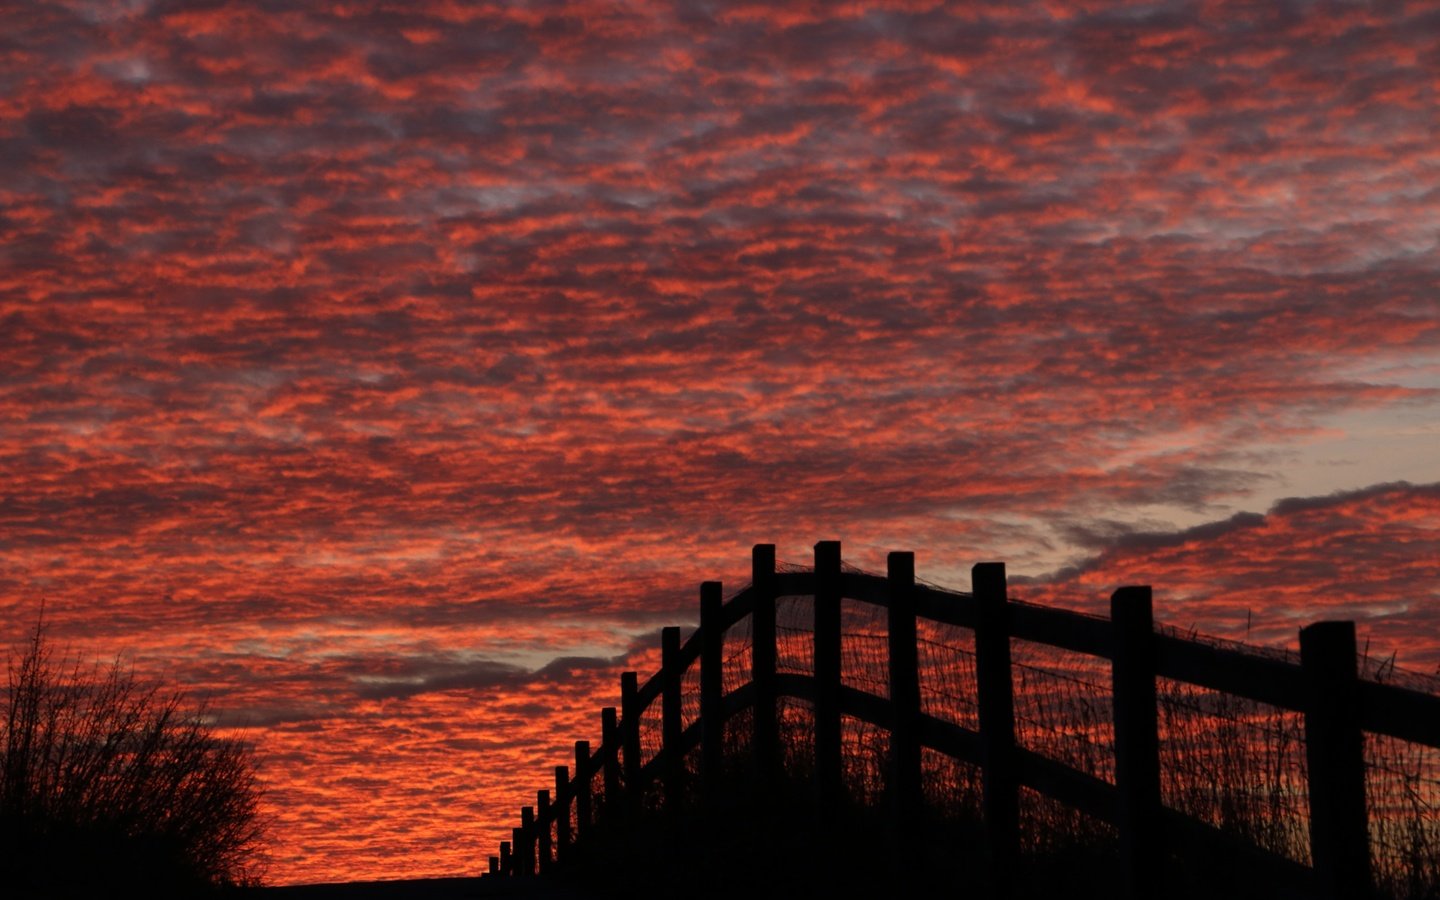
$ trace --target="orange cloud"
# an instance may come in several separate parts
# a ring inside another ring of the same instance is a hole
[[[536,776],[584,732],[635,642],[661,624],[692,622],[695,581],[743,578],[746,547],[769,539],[800,560],[813,540],[840,535],[871,568],[890,547],[914,547],[947,574],[996,555],[1031,573],[1106,547],[1094,565],[1027,588],[1051,596],[1148,576],[1217,629],[1259,605],[1279,616],[1267,636],[1342,582],[1377,639],[1428,666],[1440,639],[1415,597],[1432,588],[1429,487],[1386,487],[1311,508],[1287,507],[1164,547],[1134,536],[1253,507],[1282,490],[1286,452],[1341,413],[1434,419],[1440,327],[1436,306],[1435,34],[1425,4],[1287,16],[1252,4],[1007,6],[986,12],[925,3],[750,5],[713,16],[702,3],[575,4],[541,10],[486,3],[350,3],[327,9],[91,7],[41,0],[7,12],[0,69],[0,625],[22,635],[43,597],[56,632],[87,653],[128,652],[145,671],[203,690],[259,740],[277,826],[273,879],[284,882],[460,872],[499,837]],[[1251,580],[1241,598],[1183,548]],[[1388,576],[1358,570],[1335,547],[1387,562]],[[1434,482],[1435,469],[1393,475]]]

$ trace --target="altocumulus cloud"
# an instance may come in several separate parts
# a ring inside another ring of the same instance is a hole
[[[1263,604],[1280,640],[1311,613],[1348,610],[1417,661],[1433,656],[1433,469],[1382,476],[1416,481],[1260,509],[1284,492],[1288,454],[1339,416],[1438,418],[1440,171],[1436,164],[1440,15],[1431,3],[729,4],[654,2],[253,4],[31,2],[4,4],[0,89],[0,620],[21,634],[44,596],[55,630],[79,648],[131,656],[217,698],[266,748],[279,882],[442,874],[471,867],[474,847],[499,840],[534,778],[588,732],[619,667],[654,663],[636,643],[662,624],[692,622],[696,580],[744,581],[744,550],[764,539],[801,562],[811,541],[840,535],[870,569],[890,547],[916,547],[939,581],[984,557],[1033,573],[1097,553],[1096,560],[1026,589],[1093,598],[1118,581],[1150,580],[1216,629]]]

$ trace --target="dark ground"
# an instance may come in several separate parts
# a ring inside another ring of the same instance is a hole
[[[462,878],[458,877],[395,881],[360,882],[263,888],[252,892],[256,900],[468,900],[472,898],[515,898],[519,900],[591,900],[591,896],[541,879]]]

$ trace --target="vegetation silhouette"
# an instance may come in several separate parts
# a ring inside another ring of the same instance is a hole
[[[811,896],[858,897],[957,896],[979,898],[1001,897],[1001,888],[991,882],[979,797],[929,790],[916,818],[897,828],[894,811],[897,798],[882,766],[867,766],[858,758],[848,759],[847,781],[866,780],[866,789],[848,793],[838,802],[823,800],[815,788],[815,770],[806,750],[814,729],[806,710],[795,704],[781,711],[779,737],[785,761],[781,771],[763,780],[749,744],[748,721],[735,721],[717,793],[706,791],[698,766],[686,766],[683,811],[669,810],[660,791],[647,790],[640,808],[596,794],[596,823],[591,839],[581,843],[549,877],[593,896],[618,899],[648,896],[709,898]],[[1064,822],[1069,831],[1045,830],[1046,844],[1028,848],[1008,889],[1014,897],[1115,896],[1113,876],[1118,859],[1114,838],[1095,823],[1077,818]]]
[[[258,812],[259,790],[248,745],[213,733],[204,705],[188,706],[183,695],[143,684],[117,660],[107,667],[56,656],[46,637],[43,615],[22,651],[9,661],[0,734],[0,888],[7,897],[64,898],[119,894],[156,897],[193,896],[258,883],[260,852],[265,829]]]
[[[744,724],[735,733],[718,796],[707,799],[698,765],[686,765],[683,813],[666,810],[666,798],[650,784],[639,809],[596,795],[595,831],[547,876],[589,895],[617,899],[649,896],[708,898],[810,896],[862,897],[955,896],[982,899],[1125,896],[1118,836],[1115,828],[1033,791],[1020,791],[1021,845],[1004,882],[997,883],[988,849],[979,778],[927,753],[924,800],[918,814],[899,826],[893,811],[897,800],[888,778],[888,748],[882,740],[846,758],[848,791],[838,803],[821,801],[807,749],[814,729],[807,711],[797,704],[781,712],[780,742],[786,760],[779,777],[760,790]],[[1216,897],[1261,900],[1294,895],[1262,870],[1251,870],[1237,856],[1198,844],[1187,854],[1172,854],[1162,863],[1165,897],[1177,900],[1212,900]],[[1397,893],[1397,897],[1435,897],[1432,884],[1428,893]]]
[[[719,803],[707,799],[696,753],[686,760],[682,813],[671,814],[658,784],[648,783],[638,810],[621,799],[608,801],[598,783],[593,794],[595,822],[591,838],[578,844],[549,877],[599,898],[778,896],[799,894],[893,897],[939,894],[972,898],[1124,897],[1118,831],[1111,825],[1029,789],[1019,793],[1020,847],[1007,884],[995,884],[988,850],[979,771],[937,754],[925,754],[923,808],[904,830],[896,827],[887,738],[872,732],[846,747],[846,794],[822,812],[809,751],[814,732],[810,711],[798,703],[781,708],[779,735],[784,762],[778,781],[758,791],[748,715],[732,718]],[[1271,786],[1260,783],[1257,763],[1242,752],[1248,726],[1264,729],[1276,736],[1267,748],[1250,747],[1263,764],[1295,752],[1292,719],[1273,713],[1246,726],[1236,722],[1256,712],[1233,701],[1220,725],[1187,718],[1174,737],[1197,751],[1191,773],[1173,777],[1189,815],[1209,817],[1232,842],[1200,841],[1169,849],[1157,865],[1164,897],[1179,900],[1266,900],[1313,895],[1273,872],[1273,862],[1247,857],[1247,844],[1302,857],[1304,838]],[[1374,897],[1386,900],[1437,900],[1440,896],[1440,840],[1435,811],[1415,804],[1399,819],[1378,826],[1408,840],[1404,855],[1377,873]],[[1408,760],[1408,780],[1423,778],[1424,763],[1417,757]],[[625,797],[623,777],[616,798]]]

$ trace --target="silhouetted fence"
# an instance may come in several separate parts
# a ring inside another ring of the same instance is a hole
[[[1384,766],[1366,759],[1366,734],[1422,748],[1440,748],[1440,696],[1360,677],[1353,622],[1325,621],[1300,629],[1300,659],[1155,629],[1150,587],[1121,587],[1113,593],[1107,618],[1008,600],[1003,563],[981,563],[972,568],[972,593],[950,592],[915,582],[913,553],[890,553],[886,577],[843,568],[838,541],[816,544],[814,569],[777,571],[773,544],[754,547],[752,583],[725,602],[718,581],[700,586],[700,627],[682,644],[678,627],[662,630],[662,669],[642,684],[634,671],[622,674],[620,708],[603,709],[601,743],[576,742],[574,767],[556,766],[553,789],[542,790],[489,864],[491,874],[522,875],[548,871],[590,837],[600,806],[635,811],[658,784],[661,809],[677,815],[689,798],[687,757],[697,750],[700,797],[719,791],[728,727],[740,713],[749,713],[750,750],[760,783],[779,778],[785,764],[779,725],[790,702],[802,701],[811,720],[810,767],[822,813],[839,805],[846,791],[847,752],[858,724],[888,735],[886,791],[899,826],[917,821],[924,799],[924,758],[935,753],[975,768],[993,884],[1004,885],[1022,848],[1022,788],[1112,825],[1118,833],[1123,889],[1132,898],[1159,896],[1163,859],[1175,847],[1209,846],[1299,893],[1334,900],[1352,900],[1372,893],[1372,824],[1367,814],[1367,772]],[[1237,729],[1255,726],[1253,709],[1272,708],[1281,723],[1293,717],[1296,753],[1271,755],[1270,803],[1299,817],[1302,845],[1284,853],[1285,839],[1242,841],[1190,796],[1207,785],[1178,782],[1169,768],[1195,763],[1191,781],[1220,770],[1209,757],[1236,748],[1185,742],[1186,728],[1225,714],[1227,698],[1240,698],[1251,712],[1230,716]],[[1076,688],[1098,696],[1106,708],[1046,725],[1046,704]],[[1032,645],[1063,652],[1073,662],[1044,671],[1013,657],[1018,648]],[[1040,732],[1045,728],[1084,750],[1075,754]]]

